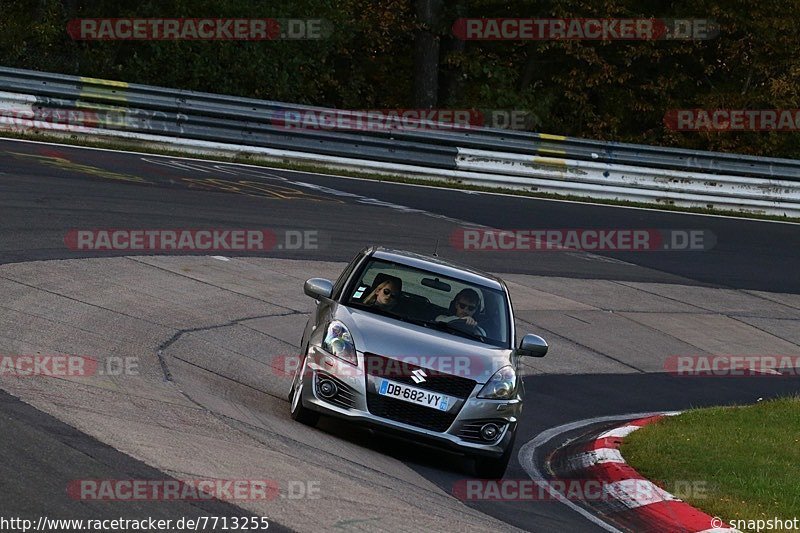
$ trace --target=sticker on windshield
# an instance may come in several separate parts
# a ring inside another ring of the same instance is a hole
[[[353,298],[357,298],[355,299],[361,298],[361,297],[367,289],[369,287],[365,286],[360,286],[355,292],[353,296]]]

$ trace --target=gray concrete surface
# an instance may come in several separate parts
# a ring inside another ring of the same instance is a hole
[[[343,263],[247,258],[224,261],[210,257],[135,257],[34,262],[0,265],[0,354],[66,353],[88,355],[102,362],[110,357],[136,357],[139,375],[68,378],[0,376],[0,388],[122,452],[176,478],[275,479],[283,495],[274,501],[241,503],[241,507],[300,531],[359,529],[373,531],[509,531],[511,526],[466,506],[396,458],[348,437],[349,429],[328,421],[321,432],[290,421],[286,399],[289,383],[281,358],[296,355],[302,328],[314,302],[302,295],[302,282],[309,277],[337,277]],[[798,296],[650,283],[621,283],[500,273],[510,281],[521,332],[542,333],[553,345],[547,358],[526,361],[528,374],[616,374],[663,371],[666,358],[672,355],[778,353],[800,355]],[[290,499],[287,493],[290,482],[312,482],[321,489],[318,499]],[[157,354],[160,347],[173,381],[167,381]]]

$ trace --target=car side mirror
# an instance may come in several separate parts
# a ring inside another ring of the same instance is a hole
[[[546,341],[540,336],[532,334],[526,334],[521,341],[519,347],[516,351],[517,355],[521,356],[538,357],[543,357],[547,354],[549,347]]]
[[[304,292],[306,295],[316,299],[325,298],[330,298],[333,290],[333,283],[329,280],[322,278],[310,278],[304,284]]]

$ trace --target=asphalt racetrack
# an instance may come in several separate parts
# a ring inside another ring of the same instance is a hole
[[[72,379],[0,377],[0,442],[5,453],[0,490],[3,516],[78,518],[236,516],[270,516],[270,530],[383,531],[457,530],[602,531],[610,528],[601,520],[554,501],[461,501],[452,494],[455,484],[474,475],[461,457],[395,440],[327,419],[314,430],[293,422],[288,415],[288,382],[281,363],[296,350],[313,301],[302,295],[302,281],[310,276],[335,277],[358,250],[372,243],[438,255],[499,274],[508,282],[518,319],[517,332],[542,334],[552,346],[546,358],[525,362],[526,405],[516,444],[518,449],[548,428],[584,420],[583,432],[603,426],[596,418],[712,405],[746,403],[799,391],[798,375],[741,377],[680,377],[666,371],[670,356],[800,355],[800,225],[575,203],[379,182],[240,165],[0,139],[0,354],[76,353],[95,357],[101,365],[127,358],[138,362],[136,376],[107,375]],[[687,251],[467,251],[458,246],[459,231],[488,228],[512,230],[574,229],[700,231],[710,239],[708,249]],[[63,487],[76,479],[271,479],[281,493],[269,501],[205,502],[86,502],[71,497]],[[264,229],[277,238],[270,250],[142,253],[129,250],[78,250],[69,236],[80,229]],[[526,457],[513,457],[506,479],[529,479],[524,460],[543,465],[559,438]],[[311,236],[313,245],[299,246],[296,236]]]

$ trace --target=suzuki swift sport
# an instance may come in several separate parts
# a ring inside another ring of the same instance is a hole
[[[304,292],[318,302],[306,326],[301,341],[303,359],[295,374],[290,393],[292,419],[314,426],[321,414],[343,418],[417,441],[442,447],[473,457],[480,478],[502,478],[510,459],[523,401],[523,385],[519,375],[520,357],[544,357],[549,346],[537,335],[524,335],[517,347],[513,311],[506,284],[496,277],[434,257],[383,248],[368,248],[359,253],[335,282],[315,277],[305,282]]]

